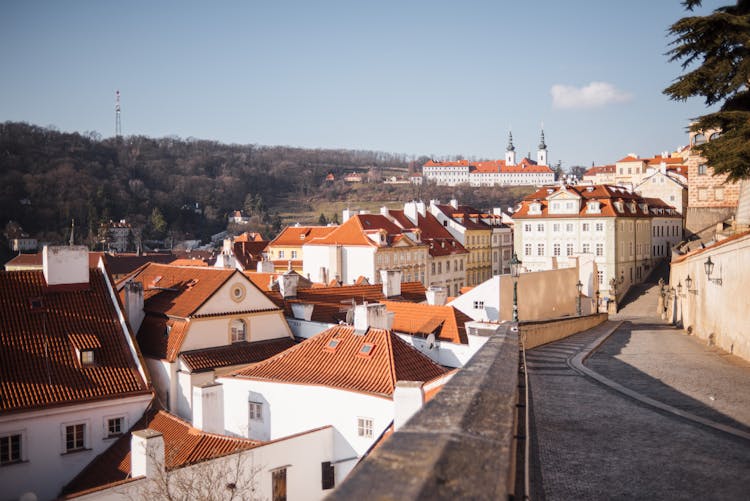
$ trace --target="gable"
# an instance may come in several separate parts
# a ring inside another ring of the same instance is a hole
[[[237,270],[228,280],[209,297],[207,301],[196,310],[194,315],[208,315],[277,309],[276,305],[250,280]]]

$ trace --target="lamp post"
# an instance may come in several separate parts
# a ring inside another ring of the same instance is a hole
[[[512,258],[510,262],[511,274],[513,281],[513,322],[518,322],[518,309],[517,286],[520,269],[521,261],[519,261],[516,253],[514,251]]]
[[[704,268],[707,278],[709,281],[718,285],[722,285],[722,278],[711,278],[712,273],[715,265],[712,261],[710,255],[707,260],[704,264]]]
[[[581,293],[583,285],[579,279],[577,283],[576,282],[577,294],[577,315],[580,316],[582,315],[581,300]]]
[[[686,282],[687,291],[690,292],[691,290],[692,280],[690,276],[688,274],[685,280]]]
[[[597,289],[595,293],[596,299],[596,312],[599,313],[600,309],[600,292],[598,288]]]

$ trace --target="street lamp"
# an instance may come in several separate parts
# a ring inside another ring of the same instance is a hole
[[[708,280],[718,285],[722,285],[722,278],[711,278],[712,273],[715,265],[712,261],[710,255],[707,260],[704,264],[704,269]]]
[[[682,296],[682,286],[681,282],[678,282],[676,289],[677,291],[677,296],[680,297]]]
[[[580,316],[582,315],[581,302],[581,293],[583,286],[583,285],[579,279],[577,283],[576,282],[577,293],[578,291],[577,298],[577,315]]]
[[[691,290],[692,280],[688,274],[685,280],[686,282],[687,291],[690,292]]]
[[[521,261],[519,261],[516,253],[514,251],[512,258],[510,262],[511,274],[513,281],[513,322],[518,322],[518,310],[517,287],[518,277],[519,277]]]
[[[600,292],[598,288],[597,289],[595,293],[596,299],[596,312],[599,313],[600,309]]]

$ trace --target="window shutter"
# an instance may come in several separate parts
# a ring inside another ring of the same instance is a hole
[[[326,490],[334,488],[335,484],[334,473],[334,467],[330,461],[321,463],[322,471],[322,489]]]

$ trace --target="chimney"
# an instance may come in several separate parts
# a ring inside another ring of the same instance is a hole
[[[125,309],[128,320],[134,333],[137,333],[145,316],[144,307],[143,283],[132,280],[125,284]]]
[[[220,383],[212,382],[201,385],[194,385],[192,397],[193,404],[192,423],[195,428],[208,433],[225,434],[224,426],[223,387]]]
[[[417,212],[423,216],[424,218],[426,215],[426,206],[424,202],[422,201],[418,201],[420,202],[416,202]]]
[[[279,284],[279,289],[282,296],[285,299],[293,297],[296,297],[299,278],[298,274],[292,271],[288,271],[280,276],[278,280]]]
[[[385,206],[384,206],[380,208],[380,214],[387,217],[388,215],[389,217],[389,209]]]
[[[162,433],[152,429],[145,429],[132,432],[131,437],[131,475],[133,478],[143,476],[151,478],[164,471],[165,455],[165,450],[164,441]]]
[[[397,431],[408,422],[411,417],[421,409],[424,404],[424,399],[423,382],[419,381],[397,381],[393,395],[394,409],[394,430]]]
[[[457,210],[458,208],[458,203],[457,199],[451,199],[449,203],[453,208]]]
[[[342,224],[348,221],[350,218],[355,212],[348,208],[343,210],[342,215]]]
[[[354,312],[354,333],[358,335],[362,335],[366,333],[369,328],[373,328],[390,330],[392,326],[394,314],[387,311],[385,304],[376,303],[372,304],[364,303],[359,305],[355,305]]]
[[[401,295],[401,282],[402,270],[381,270],[381,280],[383,289],[383,293],[386,298],[396,297]]]
[[[232,248],[233,244],[231,238],[226,238],[223,240],[223,244],[222,253],[228,255],[233,253],[233,249]]]
[[[89,269],[88,248],[84,246],[43,246],[43,272],[48,288],[62,288],[89,289]]]
[[[430,305],[444,306],[447,301],[447,291],[444,287],[436,286],[431,286],[426,290],[426,295],[427,303]]]
[[[310,303],[291,303],[292,312],[295,319],[310,321],[314,308],[314,304]]]
[[[404,213],[411,222],[416,225],[418,221],[418,210],[416,202],[412,201],[413,202],[408,202],[404,204]]]
[[[257,272],[264,273],[273,273],[275,269],[273,262],[264,258],[263,260],[257,262],[256,268]]]

